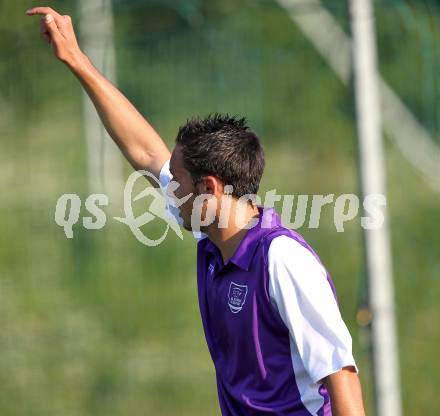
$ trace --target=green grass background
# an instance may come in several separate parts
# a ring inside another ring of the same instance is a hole
[[[23,15],[32,2],[0,0],[0,396],[0,415],[192,415],[219,415],[213,366],[208,355],[198,311],[195,268],[195,243],[187,232],[183,242],[172,234],[158,248],[140,245],[125,226],[112,220],[109,211],[107,227],[98,231],[85,231],[80,224],[74,227],[74,239],[68,240],[54,221],[55,203],[63,193],[77,193],[84,201],[87,196],[86,153],[82,127],[81,90],[76,80],[52,55],[38,37],[38,22]],[[120,1],[115,1],[115,37],[119,86],[172,146],[177,129],[189,116],[217,111],[245,115],[260,136],[266,151],[267,165],[260,192],[275,188],[281,193],[298,194],[358,193],[357,151],[352,90],[343,86],[282,10],[273,1]],[[439,342],[440,254],[439,197],[389,142],[385,141],[399,342],[403,404],[406,416],[436,415],[440,409],[437,390],[440,379]],[[435,138],[439,141],[439,13],[435,2],[383,1],[376,3],[381,72]],[[362,237],[358,218],[346,225],[346,233],[337,233],[332,222],[332,209],[324,208],[320,229],[300,229],[321,257],[336,282],[342,313],[353,336],[355,356],[359,364],[368,414],[373,414],[371,364],[364,331],[358,328],[355,317],[365,283],[362,260]],[[345,1],[328,1],[326,5],[346,29],[348,12]],[[67,14],[79,18],[74,0],[47,2]],[[161,233],[160,221],[146,228],[147,233]],[[125,177],[131,169],[125,164]]]

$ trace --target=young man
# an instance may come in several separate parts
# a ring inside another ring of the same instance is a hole
[[[351,338],[339,312],[331,279],[314,252],[299,234],[283,227],[274,209],[264,209],[250,201],[249,194],[256,194],[264,167],[264,155],[258,139],[247,127],[244,119],[218,115],[202,119],[193,119],[180,129],[172,155],[157,133],[121,93],[96,70],[79,48],[70,18],[46,7],[37,7],[27,11],[28,15],[42,15],[41,35],[52,47],[56,57],[66,64],[80,81],[92,100],[108,132],[135,169],[146,169],[158,178],[165,194],[173,178],[179,185],[169,203],[169,210],[180,217],[184,228],[194,231],[194,211],[198,212],[205,223],[200,229],[204,234],[198,243],[197,264],[199,302],[206,339],[216,370],[219,399],[222,415],[313,415],[364,416],[361,390],[356,365],[351,352]],[[182,202],[177,211],[172,202],[177,200]],[[226,201],[228,209],[221,205]]]

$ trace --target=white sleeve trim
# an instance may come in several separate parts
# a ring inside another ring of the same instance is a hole
[[[162,195],[165,199],[166,211],[169,216],[174,217],[179,225],[181,225],[183,221],[180,216],[179,211],[175,205],[173,200],[167,192],[168,187],[173,177],[170,171],[169,165],[171,161],[167,160],[162,167],[160,171],[159,178],[160,187]]]
[[[269,281],[269,291],[272,302],[278,311],[296,345],[296,349],[303,363],[304,367],[314,382],[318,382],[328,375],[338,371],[346,366],[354,366],[358,372],[352,353],[352,340],[349,332],[341,316],[337,303],[327,279],[326,270],[314,256],[311,252],[294,239],[284,235],[273,239],[270,245],[268,255]]]
[[[169,166],[170,164],[170,160],[167,160],[162,167],[160,171],[159,177],[160,187],[164,189],[168,186],[172,179],[172,177]]]

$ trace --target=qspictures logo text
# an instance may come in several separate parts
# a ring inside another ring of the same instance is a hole
[[[171,229],[180,239],[184,239],[180,226],[183,222],[179,208],[193,197],[191,213],[191,228],[194,234],[213,224],[216,219],[214,214],[220,211],[220,218],[217,222],[217,227],[229,227],[232,192],[232,185],[225,186],[225,195],[220,199],[214,198],[209,194],[202,194],[195,196],[191,193],[179,199],[174,192],[180,187],[177,182],[171,180],[166,190],[161,188],[158,179],[149,171],[136,171],[129,176],[124,189],[123,204],[124,216],[110,218],[128,227],[137,240],[146,246],[156,246],[163,242]],[[267,208],[273,208],[276,202],[281,205],[280,216],[283,226],[290,229],[311,228],[319,228],[324,207],[332,210],[335,232],[344,232],[347,223],[357,218],[361,209],[361,201],[357,195],[350,193],[338,195],[333,194],[321,195],[280,195],[273,189],[266,192],[263,198],[255,194],[248,194],[238,199],[238,206],[243,206],[249,202]],[[65,236],[70,239],[74,237],[74,226],[81,222],[83,227],[88,230],[99,230],[105,227],[108,221],[105,209],[110,204],[109,197],[104,194],[92,194],[85,199],[84,207],[88,214],[80,218],[81,209],[83,205],[81,198],[76,193],[66,193],[59,197],[55,210],[55,223],[63,228]],[[371,194],[366,196],[362,202],[362,215],[360,219],[361,226],[369,231],[381,228],[385,220],[383,209],[386,205],[386,197],[381,194]],[[155,221],[161,222],[162,231],[159,238],[152,238],[148,236],[144,226]],[[134,213],[133,203],[147,197],[153,197],[147,209],[137,217]],[[133,197],[135,183],[140,179],[147,186]],[[251,228],[259,221],[255,218],[244,227]],[[270,222],[265,221],[263,216],[260,227],[270,227]],[[147,177],[157,184],[157,189],[144,180]],[[200,208],[207,205],[205,211]],[[234,220],[238,221],[239,214]]]

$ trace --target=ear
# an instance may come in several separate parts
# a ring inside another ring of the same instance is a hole
[[[200,182],[196,185],[196,188],[199,194],[209,194],[215,196],[222,192],[223,186],[221,182],[217,177],[210,175],[206,176],[204,176]]]

